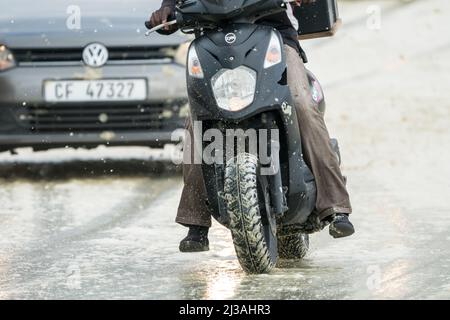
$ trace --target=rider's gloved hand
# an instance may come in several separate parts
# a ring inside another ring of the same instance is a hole
[[[175,19],[175,8],[171,6],[164,6],[151,14],[150,20],[145,22],[145,26],[149,29],[165,23],[174,19]],[[169,35],[173,33],[179,29],[174,25],[170,25],[172,26],[167,26],[162,29],[157,31],[159,33],[165,35]]]

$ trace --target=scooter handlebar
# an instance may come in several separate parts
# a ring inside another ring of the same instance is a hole
[[[169,26],[177,24],[177,20],[173,20],[156,26],[152,28],[150,21],[146,21],[145,24],[145,25],[149,30],[144,34],[147,36],[148,36],[152,33],[162,29],[167,26]]]
[[[152,26],[150,22],[151,21],[145,21],[145,27],[150,30],[146,31],[145,36],[148,36],[153,33],[157,31],[162,29],[167,26],[175,25],[177,24],[177,20],[172,18],[173,20],[167,22],[153,27]],[[283,0],[284,3],[289,3],[294,2],[297,0]]]

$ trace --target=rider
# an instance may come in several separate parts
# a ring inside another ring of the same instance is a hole
[[[329,134],[322,115],[311,96],[305,67],[306,57],[297,40],[297,31],[298,23],[293,14],[292,7],[288,5],[288,11],[269,16],[257,21],[257,23],[274,27],[280,32],[283,38],[288,68],[287,79],[297,111],[299,126],[302,132],[302,141],[305,160],[311,169],[315,177],[317,189],[316,209],[321,220],[330,223],[329,234],[335,238],[347,237],[354,233],[354,228],[349,219],[349,215],[352,211],[349,197],[336,155],[331,146]],[[189,228],[188,236],[180,242],[180,252],[196,252],[209,250],[208,232],[211,225],[211,213],[207,205],[207,196],[200,164],[183,164],[184,187],[178,210],[176,221]],[[150,20],[150,26],[153,27],[167,22],[174,13],[176,0],[163,0],[161,8],[152,14]],[[159,31],[162,34],[171,34],[177,30],[177,26],[167,26]],[[193,138],[192,121],[188,116],[186,127]],[[298,0],[291,5],[301,5],[302,0]],[[316,0],[303,0],[305,4]],[[191,138],[192,147],[187,149],[193,150],[194,143]]]

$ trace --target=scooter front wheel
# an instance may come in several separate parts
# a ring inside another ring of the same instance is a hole
[[[224,194],[227,205],[227,209],[230,219],[230,228],[236,253],[241,266],[248,273],[256,274],[267,273],[273,269],[277,262],[278,257],[277,248],[277,239],[268,221],[262,217],[261,212],[266,209],[261,205],[258,190],[258,161],[257,157],[247,153],[242,153],[227,162],[225,173]]]

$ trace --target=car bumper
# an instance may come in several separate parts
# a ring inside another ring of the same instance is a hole
[[[173,143],[177,141],[171,139],[173,131],[159,131],[155,132],[120,132],[86,133],[68,134],[64,133],[46,134],[34,135],[36,134],[0,134],[0,151],[12,150],[17,148],[26,147],[31,147],[36,150],[45,150],[55,148],[74,147],[91,148],[99,145],[116,146],[138,146],[161,147],[166,144]]]
[[[8,150],[20,147],[32,147],[36,149],[46,149],[60,147],[94,147],[98,145],[133,145],[160,146],[171,142],[170,138],[173,131],[183,126],[187,111],[187,93],[185,81],[185,68],[173,62],[145,63],[135,61],[131,64],[109,65],[96,69],[88,68],[81,65],[69,65],[59,66],[55,65],[25,66],[21,65],[14,69],[0,73],[0,150]],[[147,80],[148,88],[147,100],[136,102],[114,102],[54,103],[46,102],[43,96],[43,83],[47,80],[63,80],[126,79],[129,78],[142,78]],[[100,115],[109,119],[108,121],[97,121]]]
[[[143,78],[147,79],[148,91],[148,96],[145,102],[150,102],[163,101],[169,99],[175,99],[186,98],[185,68],[177,63],[160,61],[158,60],[150,63],[146,62],[135,61],[131,63],[109,64],[101,68],[94,68],[86,67],[79,63],[71,65],[59,65],[55,63],[41,64],[22,64],[13,69],[0,73],[0,104],[41,104],[46,103],[43,96],[43,83],[47,80],[67,80],[74,79],[81,80]]]

